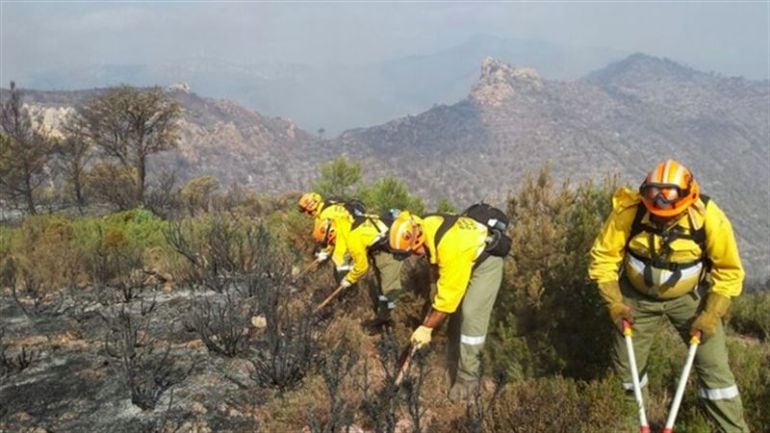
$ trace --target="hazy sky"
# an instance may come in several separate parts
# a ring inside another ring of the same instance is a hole
[[[595,46],[667,57],[702,70],[756,78],[768,78],[770,43],[770,5],[766,2],[686,2],[486,3],[388,3],[360,2],[314,3],[190,2],[12,2],[0,0],[1,78],[3,85],[12,78],[40,71],[96,64],[158,64],[191,57],[215,58],[235,63],[362,63],[433,52],[462,42],[477,32],[504,37],[539,40],[571,46]]]

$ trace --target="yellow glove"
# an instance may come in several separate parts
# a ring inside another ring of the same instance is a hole
[[[628,322],[631,326],[634,323],[632,313],[632,308],[626,304],[620,303],[616,303],[608,306],[609,312],[612,322],[618,329],[622,334],[624,331],[624,321]]]
[[[411,343],[415,349],[419,349],[429,344],[431,339],[433,328],[421,325],[414,331],[411,337]]]
[[[621,333],[623,332],[623,320],[633,324],[632,308],[624,302],[620,289],[618,281],[609,281],[609,282],[598,283],[600,294],[607,304],[612,323],[618,328]]]
[[[731,303],[731,298],[717,293],[711,292],[706,301],[706,305],[704,309],[696,319],[691,326],[691,335],[699,331],[702,333],[702,339],[708,338],[714,335],[717,327],[722,318],[726,313]]]

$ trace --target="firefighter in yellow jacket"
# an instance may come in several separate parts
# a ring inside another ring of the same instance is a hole
[[[724,432],[748,432],[739,392],[729,365],[722,320],[733,298],[741,293],[744,274],[731,224],[721,209],[706,196],[700,194],[699,186],[688,169],[675,161],[669,160],[659,164],[646,178],[638,191],[622,188],[613,197],[613,209],[591,250],[590,278],[597,282],[613,323],[621,330],[624,319],[633,325],[634,333],[634,346],[642,387],[647,383],[646,368],[649,351],[657,333],[668,318],[686,343],[695,332],[701,332],[703,342],[696,351],[695,365],[700,384],[699,396],[703,399],[707,413]],[[619,331],[615,334],[613,363],[627,390],[633,389],[623,337]]]
[[[427,255],[430,263],[438,268],[437,290],[432,302],[432,307],[422,324],[412,333],[411,342],[415,349],[427,345],[431,340],[432,332],[449,315],[453,315],[450,321],[450,344],[457,348],[450,352],[457,352],[458,358],[450,367],[453,384],[448,395],[452,401],[470,400],[478,388],[480,376],[480,357],[486,337],[490,315],[502,281],[503,258],[485,253],[489,239],[489,232],[485,225],[471,218],[453,215],[433,215],[422,218],[404,211],[395,219],[390,231],[390,244],[391,250],[409,254]]]
[[[374,215],[357,215],[347,233],[341,235],[336,233],[337,222],[330,220],[337,242],[344,236],[348,251],[352,260],[352,268],[345,276],[339,284],[345,288],[352,286],[361,280],[366,274],[370,266],[370,260],[373,264],[378,287],[376,310],[376,315],[372,320],[366,321],[364,325],[374,330],[391,323],[391,315],[396,306],[396,302],[401,293],[400,276],[404,257],[397,257],[391,253],[388,244],[388,238],[389,224],[394,220],[387,218],[383,219]]]
[[[322,249],[315,254],[317,263],[323,263],[331,257],[334,267],[335,280],[339,282],[351,268],[348,262],[346,239],[354,217],[342,202],[326,203],[319,194],[312,192],[301,195],[299,200],[299,210],[305,214],[314,217],[314,223],[313,236],[315,241],[321,245]],[[329,245],[320,234],[324,228],[324,223],[328,220],[334,221],[337,239],[333,245]]]

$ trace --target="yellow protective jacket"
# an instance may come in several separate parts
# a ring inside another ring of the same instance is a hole
[[[675,237],[666,250],[662,238],[659,234],[643,231],[629,240],[632,226],[640,201],[639,192],[626,188],[620,188],[613,197],[613,209],[600,233],[594,243],[590,253],[589,277],[598,283],[618,281],[622,267],[632,286],[640,292],[663,299],[669,299],[684,295],[695,289],[704,276],[704,270],[709,268],[706,263],[697,264],[702,257],[710,261],[710,276],[713,284],[711,290],[727,297],[735,297],[741,293],[744,274],[731,224],[721,209],[711,199],[706,203],[699,199],[673,223],[681,233],[689,234],[705,226],[705,255],[698,243],[691,239]],[[672,285],[666,284],[667,278],[671,275],[669,271],[653,267],[648,270],[647,279],[642,275],[645,261],[665,251],[667,261],[676,264],[682,264],[681,276],[677,283]],[[652,225],[649,213],[645,210],[641,225]],[[650,278],[654,284],[649,285]]]
[[[433,301],[433,309],[446,313],[452,313],[456,311],[467,289],[475,262],[485,249],[488,230],[486,226],[468,217],[459,217],[455,223],[445,232],[436,246],[436,234],[444,219],[440,214],[423,218],[421,224],[425,238],[425,245],[428,251],[430,263],[438,266],[437,292]]]
[[[331,258],[336,267],[342,266],[346,263],[345,256],[348,251],[346,243],[347,236],[353,221],[353,217],[345,208],[343,204],[332,204],[328,206],[322,206],[321,210],[317,213],[315,220],[315,224],[319,224],[326,219],[330,219],[335,227],[336,235],[335,245],[327,248],[326,251],[332,253]]]
[[[358,223],[358,225],[351,229],[345,242],[349,253],[353,262],[353,267],[345,277],[350,283],[356,283],[365,275],[369,268],[369,250],[379,241],[386,237],[388,232],[388,227],[376,216],[371,216],[367,215],[358,220],[354,224]]]

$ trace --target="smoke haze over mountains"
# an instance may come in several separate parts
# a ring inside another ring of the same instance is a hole
[[[290,118],[310,132],[322,128],[331,134],[350,128],[377,124],[398,116],[420,113],[435,103],[453,103],[463,98],[477,76],[478,63],[488,55],[518,66],[532,66],[547,79],[575,79],[640,50],[703,70],[761,80],[768,77],[768,6],[760,3],[728,4],[701,3],[607,4],[392,4],[370,3],[285,4],[213,3],[5,3],[1,4],[0,83],[16,80],[23,87],[45,90],[94,88],[118,84],[149,85],[186,81],[200,94],[231,99],[268,115]]]

